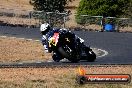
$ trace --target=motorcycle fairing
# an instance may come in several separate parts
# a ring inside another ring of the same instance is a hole
[[[53,38],[52,36],[49,40],[49,47],[51,47],[51,44],[55,46],[57,45],[59,37],[59,33],[54,33]]]

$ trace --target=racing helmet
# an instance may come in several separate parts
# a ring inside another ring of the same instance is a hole
[[[41,25],[40,30],[43,35],[45,35],[48,31],[49,33],[49,31],[51,28],[49,24],[47,23],[45,23]]]

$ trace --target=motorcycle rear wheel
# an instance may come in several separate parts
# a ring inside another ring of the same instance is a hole
[[[85,58],[88,62],[94,62],[96,59],[96,54],[92,51],[93,50],[89,48],[91,47],[87,47],[86,46],[85,51],[87,55]]]
[[[92,51],[89,51],[89,53],[87,59],[88,62],[94,62],[96,58],[96,54]]]

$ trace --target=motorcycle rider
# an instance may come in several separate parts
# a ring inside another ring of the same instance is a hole
[[[50,37],[55,33],[53,32],[56,32],[60,30],[63,30],[61,29],[56,29],[51,27],[49,23],[45,22],[47,23],[42,23],[40,27],[40,29],[42,36],[42,40],[41,40],[45,51],[46,53],[50,53],[51,52],[49,48],[48,47],[48,41]]]
[[[47,37],[48,35],[47,36],[48,33],[51,29],[50,25],[47,23],[42,23],[40,27],[40,29],[42,36],[42,41],[41,39],[45,52],[48,53],[49,52],[48,47]]]
[[[46,23],[42,23],[40,27],[40,29],[42,36],[42,40],[41,40],[45,51],[46,53],[50,53],[51,51],[48,46],[48,39],[55,33],[53,32],[60,31],[70,32],[72,31],[69,31],[66,29],[65,28],[61,29],[56,29],[51,27],[49,23],[48,25],[47,21]],[[81,43],[82,43],[85,41],[76,35],[74,36],[77,38],[79,38]],[[74,33],[72,33],[72,34],[73,34]]]

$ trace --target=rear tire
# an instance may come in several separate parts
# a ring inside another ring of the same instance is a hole
[[[89,62],[94,62],[96,58],[96,54],[92,51],[93,50],[88,47],[86,47],[85,51],[87,55],[86,60]]]
[[[87,61],[90,62],[94,62],[96,58],[96,54],[92,51],[88,51],[90,52],[87,58]]]

